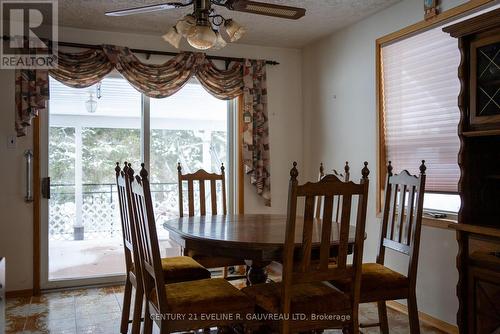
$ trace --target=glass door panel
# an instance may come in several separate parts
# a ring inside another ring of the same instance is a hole
[[[70,280],[120,275],[125,272],[121,228],[114,174],[114,162],[131,161],[137,169],[141,159],[141,94],[134,89],[121,77],[107,77],[98,85],[82,89],[70,88],[51,78],[50,83],[48,166],[51,182],[51,198],[49,202],[48,237],[48,281]]]
[[[228,160],[228,102],[217,99],[208,93],[195,78],[193,79],[177,93],[167,98],[161,99],[150,99],[150,143],[151,185],[158,233],[163,256],[174,256],[179,255],[179,247],[169,240],[168,232],[162,227],[164,220],[179,217],[177,163],[181,163],[184,173],[193,172],[202,168],[209,172],[220,172],[221,162],[226,166],[226,179],[229,171]],[[210,214],[210,187],[206,184],[207,208],[207,214]],[[195,194],[195,207],[198,207],[199,195]],[[198,185],[195,183],[194,192],[198,192]],[[221,190],[219,185],[217,190],[219,198]],[[186,193],[183,199],[188,199]]]

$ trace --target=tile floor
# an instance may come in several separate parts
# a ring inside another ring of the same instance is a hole
[[[100,288],[81,289],[46,293],[39,297],[23,298],[11,298],[6,301],[6,334],[17,333],[34,333],[81,334],[85,333],[92,334],[110,334],[119,333],[119,329],[123,291],[123,287],[106,287]],[[391,334],[405,334],[409,333],[407,316],[389,309],[389,319]],[[369,304],[361,305],[360,322],[373,322],[377,320],[377,313],[375,305]],[[439,334],[444,333],[421,323],[422,334]],[[365,334],[379,333],[378,328],[363,329]],[[328,334],[341,333],[337,331],[327,331]],[[158,333],[157,328],[153,333]]]

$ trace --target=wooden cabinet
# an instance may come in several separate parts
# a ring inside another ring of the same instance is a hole
[[[457,239],[459,246],[459,252],[457,256],[457,266],[459,273],[457,293],[460,302],[457,320],[461,334],[483,334],[500,333],[500,9],[496,9],[468,20],[446,27],[444,31],[457,38],[462,57],[458,73],[462,87],[458,100],[461,115],[458,132],[461,144],[459,163],[461,174],[459,188],[462,204],[458,219],[459,223],[451,226],[457,229]]]

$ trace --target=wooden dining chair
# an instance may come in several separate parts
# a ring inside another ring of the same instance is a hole
[[[118,162],[115,168],[119,207],[122,229],[126,269],[126,278],[120,330],[120,333],[128,333],[128,329],[132,295],[132,288],[136,290],[132,324],[132,334],[138,334],[140,330],[142,312],[143,296],[143,289],[142,278],[138,269],[139,257],[136,232],[132,219],[133,215],[131,201],[130,177],[134,172],[130,166],[126,161],[122,171]],[[163,270],[163,274],[166,282],[175,282],[192,280],[210,278],[210,272],[190,257],[182,256],[161,259]]]
[[[248,297],[224,279],[220,278],[200,280],[167,284],[163,272],[165,268],[161,261],[148,174],[143,164],[139,175],[135,176],[131,183],[132,196],[133,220],[137,234],[139,253],[139,261],[142,274],[146,303],[144,326],[144,334],[152,333],[153,320],[159,326],[161,334],[222,326],[229,326],[244,322],[247,314],[253,311],[254,305]],[[169,315],[177,316],[168,318]]]
[[[420,176],[412,176],[405,170],[398,174],[393,174],[393,168],[389,160],[385,188],[385,197],[378,253],[375,263],[369,263],[363,264],[360,303],[377,302],[379,322],[374,324],[362,324],[361,327],[380,327],[382,333],[389,333],[386,305],[387,300],[407,299],[410,329],[410,334],[416,334],[420,333],[416,293],[416,286],[420,239],[425,188],[426,171],[425,160],[420,166]],[[409,260],[407,275],[403,275],[384,266],[385,252],[387,248],[408,256]],[[333,283],[344,290],[348,285],[340,280]]]
[[[368,177],[369,172],[366,162],[362,172],[363,176],[359,184],[341,181],[334,175],[327,175],[317,182],[299,185],[297,180],[298,172],[294,161],[289,186],[287,221],[283,259],[283,267],[282,282],[256,285],[247,287],[242,290],[254,300],[262,312],[284,315],[282,321],[271,321],[270,326],[279,327],[280,333],[284,334],[334,328],[341,328],[350,333],[358,333],[358,311],[359,295],[369,182]],[[348,263],[349,241],[349,232],[351,220],[351,206],[357,202],[357,211],[352,265]],[[324,207],[320,230],[315,229],[314,207],[315,199],[321,195],[324,199]],[[299,199],[305,199],[303,231],[296,231],[297,204]],[[333,198],[338,195],[344,196],[339,223],[333,221]],[[345,279],[351,283],[351,290],[343,292],[327,282],[335,278]],[[337,240],[337,262],[334,266],[329,262],[331,249],[333,245],[332,240]],[[313,261],[311,251],[315,248],[319,248],[319,261]],[[305,314],[308,318],[293,318],[293,314]],[[321,319],[311,319],[315,315],[326,315]],[[313,242],[315,235],[319,241]]]
[[[184,217],[184,194],[183,192],[184,184],[187,183],[188,207],[188,213],[189,217],[196,215],[205,216],[207,213],[206,192],[205,188],[208,181],[210,185],[210,212],[213,216],[218,214],[217,186],[217,182],[220,182],[221,191],[220,202],[222,205],[222,210],[221,214],[226,215],[227,213],[226,195],[225,168],[223,164],[221,166],[221,173],[219,174],[206,172],[205,170],[201,169],[193,173],[182,174],[182,166],[178,162],[178,181],[179,203],[179,213],[180,217]],[[242,265],[244,265],[244,261],[232,258],[220,257],[209,257],[192,250],[185,249],[183,254],[192,257],[206,268],[223,268],[223,277],[227,279],[242,279],[246,276],[229,276],[228,271],[228,267]],[[198,184],[199,194],[199,208],[195,211],[195,185]]]

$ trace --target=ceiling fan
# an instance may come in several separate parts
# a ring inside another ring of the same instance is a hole
[[[245,32],[245,28],[240,25],[232,19],[227,19],[216,13],[212,5],[223,6],[229,10],[296,20],[304,16],[306,11],[304,8],[293,7],[253,1],[243,0],[184,0],[186,1],[173,2],[150,5],[106,12],[106,16],[123,16],[167,10],[185,7],[193,5],[193,13],[182,18],[162,37],[176,48],[179,48],[182,37],[186,38],[189,44],[195,48],[202,50],[223,48],[227,43],[221,33],[224,29],[230,42],[234,42],[241,38]]]

